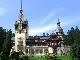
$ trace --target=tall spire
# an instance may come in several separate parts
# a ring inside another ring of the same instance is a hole
[[[21,11],[22,9],[22,0],[21,1]]]
[[[58,17],[58,20],[57,25],[60,26],[60,19]]]
[[[21,7],[20,12],[22,15],[23,10],[22,9],[22,0],[21,1]]]
[[[24,20],[23,10],[22,5],[22,0],[21,0],[20,11],[19,21],[20,20]]]

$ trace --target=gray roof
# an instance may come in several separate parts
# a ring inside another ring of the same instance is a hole
[[[49,36],[29,36],[30,37],[27,39],[31,40],[35,40],[33,39],[38,40],[45,40],[49,39]],[[13,37],[10,39],[14,41],[15,39],[15,37]]]

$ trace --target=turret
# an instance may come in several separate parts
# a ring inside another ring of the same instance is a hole
[[[64,33],[62,27],[61,29],[59,18],[57,24],[56,34],[60,41],[60,47],[58,47],[59,49],[57,52],[57,54],[62,55],[64,54],[64,41],[63,37]]]
[[[59,35],[63,35],[63,29],[61,28],[59,18],[57,24],[56,34]]]
[[[26,41],[28,38],[28,21],[26,20],[24,20],[24,16],[22,8],[22,0],[21,1],[21,7],[19,17],[15,24],[15,51],[17,52],[21,51],[26,54]]]

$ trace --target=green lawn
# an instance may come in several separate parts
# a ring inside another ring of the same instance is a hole
[[[41,56],[33,56],[32,58],[32,56],[28,58],[31,60],[47,60],[44,56],[40,57]]]
[[[43,56],[42,57],[40,56],[30,56],[29,59],[32,60],[46,60],[48,59]],[[72,60],[71,56],[58,56],[57,60]]]
[[[64,60],[72,60],[72,57],[70,56],[58,56],[59,59]]]

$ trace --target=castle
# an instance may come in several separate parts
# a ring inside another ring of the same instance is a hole
[[[52,53],[59,55],[64,55],[65,51],[64,50],[64,44],[62,43],[64,43],[63,39],[64,41],[63,37],[64,33],[63,34],[63,29],[61,28],[59,18],[57,24],[56,32],[49,35],[48,33],[46,36],[44,32],[42,36],[29,36],[28,29],[29,31],[28,21],[24,19],[24,16],[22,6],[22,0],[21,1],[21,7],[19,16],[18,20],[15,22],[15,37],[12,38],[13,42],[14,40],[14,45],[11,50],[11,52],[14,51],[18,52],[21,51],[25,54],[29,55],[33,55],[38,56],[49,54],[54,54]]]

